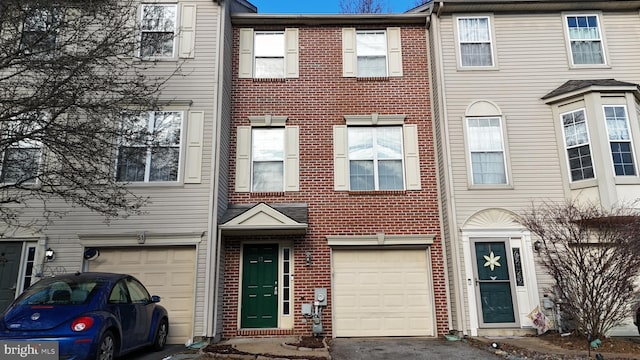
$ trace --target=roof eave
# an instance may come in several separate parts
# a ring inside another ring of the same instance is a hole
[[[347,24],[360,25],[376,24],[395,25],[426,24],[427,14],[423,13],[383,14],[262,14],[240,13],[232,13],[231,20],[234,25],[250,26],[261,25],[305,25],[310,26],[333,25],[343,25]]]

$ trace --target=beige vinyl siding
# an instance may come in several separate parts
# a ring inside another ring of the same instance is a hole
[[[547,13],[493,14],[497,70],[486,70],[466,71],[457,69],[456,43],[452,15],[442,15],[439,31],[442,47],[442,62],[446,92],[449,133],[448,149],[451,153],[451,170],[453,185],[450,194],[454,194],[457,224],[461,224],[478,210],[494,207],[507,209],[517,213],[530,205],[532,200],[562,200],[566,194],[559,161],[565,161],[564,154],[559,153],[556,138],[556,120],[551,113],[551,107],[539,99],[568,80],[613,78],[622,81],[640,83],[640,70],[636,60],[640,54],[640,47],[631,45],[628,40],[630,35],[640,33],[640,19],[637,11],[627,13],[615,12],[603,12],[600,18],[610,68],[588,69],[569,69],[570,60],[564,35],[563,19],[560,12]],[[513,188],[501,190],[469,190],[468,159],[465,153],[464,116],[467,105],[478,100],[494,101],[501,109],[508,141],[505,145],[508,149],[512,177],[510,183]],[[541,290],[549,284],[550,279],[541,269],[537,268],[538,284]],[[468,303],[467,293],[463,300]]]
[[[181,239],[195,236],[201,240],[198,246],[195,292],[194,327],[195,336],[204,336],[204,312],[206,269],[206,255],[209,250],[205,241],[208,229],[211,173],[214,156],[212,149],[214,129],[217,119],[214,113],[215,103],[218,99],[217,86],[218,77],[215,73],[218,47],[218,17],[221,6],[210,0],[193,0],[177,3],[188,5],[190,10],[195,9],[195,30],[192,39],[195,52],[186,58],[177,58],[186,34],[177,38],[176,59],[157,61],[155,69],[149,70],[151,76],[165,76],[176,71],[177,65],[181,67],[177,74],[166,83],[160,99],[184,112],[187,125],[181,139],[182,162],[180,178],[185,182],[134,184],[129,186],[138,194],[151,199],[140,215],[133,215],[126,219],[113,219],[108,225],[102,217],[84,209],[72,208],[63,202],[49,201],[47,207],[68,210],[67,214],[42,230],[42,235],[46,237],[46,245],[56,250],[56,260],[46,264],[48,270],[56,272],[71,272],[83,270],[82,247],[77,234],[121,235],[130,237],[141,231],[153,235],[172,234],[173,243],[167,245],[181,245]],[[199,172],[186,174],[186,152],[197,150],[196,158],[200,156]],[[33,217],[37,219],[41,217],[41,209],[25,209],[25,218]],[[195,127],[191,127],[194,117],[202,126],[194,133]],[[188,151],[188,139],[196,140]]]

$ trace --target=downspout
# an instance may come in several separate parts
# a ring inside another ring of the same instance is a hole
[[[440,1],[435,18],[432,20],[434,32],[433,38],[436,43],[437,56],[439,65],[437,71],[441,79],[440,84],[441,88],[439,94],[442,106],[440,110],[442,119],[442,125],[443,137],[446,142],[443,148],[447,169],[447,183],[449,198],[448,202],[450,210],[450,224],[449,233],[451,237],[452,261],[452,265],[455,271],[454,278],[454,285],[458,290],[453,292],[457,309],[457,322],[461,325],[463,333],[466,335],[468,325],[466,315],[466,307],[463,303],[464,285],[463,272],[461,266],[461,262],[459,244],[459,236],[457,230],[457,217],[452,165],[451,157],[449,147],[450,134],[448,125],[449,121],[447,107],[447,96],[445,76],[440,29],[440,16],[444,5],[444,1]]]
[[[212,152],[214,160],[211,165],[210,176],[209,210],[206,265],[205,282],[205,295],[203,321],[204,337],[209,338],[215,336],[216,330],[216,326],[215,321],[217,314],[216,308],[217,304],[217,290],[215,287],[218,282],[218,276],[217,272],[219,256],[215,256],[218,251],[217,241],[214,246],[214,233],[217,237],[218,192],[220,155],[220,143],[222,108],[224,85],[220,75],[221,69],[223,69],[222,63],[224,56],[224,41],[225,35],[222,31],[227,7],[225,1],[218,1],[220,8],[218,15],[217,27],[218,41],[218,49],[214,66],[215,80],[217,84],[217,96],[213,106],[214,122],[212,141]],[[213,275],[214,286],[211,285]],[[215,258],[215,267],[213,262]]]

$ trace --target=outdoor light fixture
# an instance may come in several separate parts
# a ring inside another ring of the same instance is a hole
[[[311,266],[312,261],[311,257],[311,253],[310,252],[306,252],[306,256],[305,258],[306,262],[306,266]]]
[[[48,262],[53,261],[55,258],[55,252],[53,249],[49,248],[48,247],[45,251],[45,257],[47,261]]]
[[[99,257],[100,253],[99,249],[95,248],[86,248],[84,252],[84,258],[87,260],[94,260]]]
[[[541,242],[538,240],[537,240],[533,243],[533,247],[536,252],[539,253],[541,249]]]

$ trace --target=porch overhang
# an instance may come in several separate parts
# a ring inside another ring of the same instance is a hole
[[[308,226],[307,221],[308,213],[306,204],[279,204],[269,205],[265,203],[259,203],[252,205],[236,205],[230,206],[223,216],[218,227],[222,235],[228,236],[267,235],[302,235],[306,234]]]

